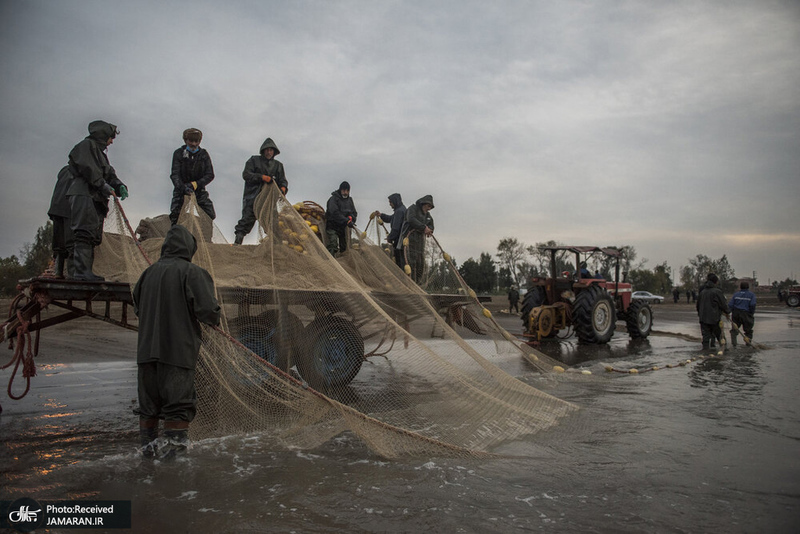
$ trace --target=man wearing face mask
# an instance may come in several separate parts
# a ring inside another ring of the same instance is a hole
[[[184,145],[176,150],[173,154],[170,178],[174,186],[169,217],[172,225],[177,224],[185,195],[194,194],[198,205],[208,216],[213,221],[216,216],[214,206],[206,189],[208,185],[214,178],[213,166],[208,152],[199,146],[202,139],[202,132],[195,128],[188,128],[183,133]]]
[[[114,168],[110,165],[106,152],[119,132],[116,126],[101,120],[91,122],[88,127],[89,135],[76,145],[69,154],[69,173],[74,177],[67,192],[70,204],[70,226],[73,233],[74,244],[73,257],[74,276],[75,280],[94,281],[101,281],[105,279],[93,273],[94,247],[100,245],[102,239],[104,219],[108,213],[108,199],[115,193],[122,201],[128,197],[128,189],[119,179]]]
[[[338,190],[332,192],[327,204],[326,217],[326,235],[327,241],[326,246],[329,252],[335,256],[337,252],[342,253],[347,249],[346,232],[356,224],[357,212],[350,194],[350,185],[347,181],[343,181]]]

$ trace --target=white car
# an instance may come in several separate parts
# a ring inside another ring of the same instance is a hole
[[[656,295],[646,291],[637,291],[632,293],[632,299],[641,300],[645,301],[651,304],[663,303],[664,297]]]

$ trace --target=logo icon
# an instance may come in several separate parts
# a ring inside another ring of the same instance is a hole
[[[44,513],[40,504],[32,498],[20,498],[12,503],[8,510],[8,523],[15,529],[20,532],[30,532],[42,526],[44,522]]]

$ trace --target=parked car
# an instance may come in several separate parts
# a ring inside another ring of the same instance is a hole
[[[636,291],[632,293],[632,299],[644,301],[651,304],[662,303],[664,299],[662,296],[655,295],[647,291]]]

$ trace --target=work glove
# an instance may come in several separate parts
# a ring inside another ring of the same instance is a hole
[[[378,210],[377,210],[370,214],[370,220],[380,216],[381,212]]]
[[[194,189],[191,184],[186,184],[184,188],[184,194],[186,195],[190,195],[194,193]]]
[[[284,195],[285,196],[287,192],[287,188],[285,186],[281,186],[280,189],[281,191]]]
[[[348,219],[347,226],[352,228],[354,225],[354,221],[352,216],[348,216]]]
[[[104,183],[102,187],[101,186],[101,191],[104,197],[108,198],[114,194],[114,190],[113,189],[108,183]]]
[[[271,177],[267,175],[262,175],[262,181],[266,182],[264,183],[269,183],[272,181],[272,177]]]
[[[127,187],[125,185],[121,185],[119,188],[120,192],[119,196],[120,200],[125,200],[129,195]]]

